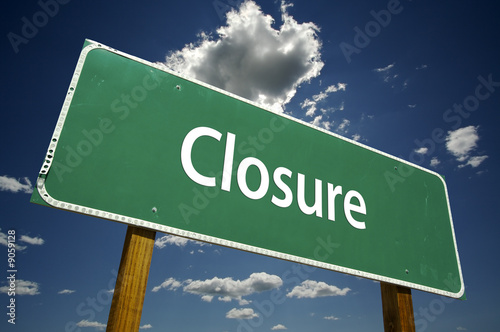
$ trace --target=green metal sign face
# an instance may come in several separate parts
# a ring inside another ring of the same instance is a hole
[[[80,57],[40,174],[32,201],[54,207],[288,260],[453,297],[462,297],[464,288],[445,183],[441,177],[433,172],[281,114],[277,114],[221,90],[170,72],[161,65],[153,64],[88,40]]]

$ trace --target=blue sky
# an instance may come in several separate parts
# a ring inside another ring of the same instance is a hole
[[[171,68],[259,102],[287,114],[440,173],[446,178],[467,296],[466,302],[417,291],[412,292],[417,331],[496,331],[499,322],[496,284],[500,270],[496,261],[498,229],[496,204],[498,199],[497,151],[500,92],[498,4],[490,1],[293,1],[285,3],[270,1],[245,2],[240,11],[240,1],[116,1],[96,2],[43,0],[8,2],[2,4],[2,98],[0,192],[0,250],[4,250],[0,273],[1,331],[97,331],[105,328],[127,225],[30,204],[29,200],[85,37],[152,62],[163,62]],[[376,282],[226,248],[178,239],[158,232],[141,321],[141,331],[361,331],[383,331],[380,285]],[[8,323],[7,245],[9,232],[15,229],[17,274],[16,325]],[[277,68],[271,83],[264,67],[274,60]],[[234,61],[239,53],[246,61]],[[266,50],[267,58],[258,57]]]

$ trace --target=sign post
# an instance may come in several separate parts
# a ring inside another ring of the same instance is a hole
[[[152,255],[153,251],[156,232],[149,230],[133,226],[128,226],[119,269],[106,329],[107,332],[135,331],[139,331],[140,322]]]
[[[415,332],[415,326],[411,290],[410,288],[385,283],[381,283],[381,289],[382,303],[384,327],[384,332]]]

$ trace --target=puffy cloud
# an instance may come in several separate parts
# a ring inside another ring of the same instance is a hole
[[[255,313],[253,309],[249,308],[245,308],[239,309],[234,308],[227,312],[226,314],[226,318],[233,319],[251,319],[258,316],[259,315]]]
[[[16,287],[15,291],[16,295],[36,295],[40,294],[39,289],[39,284],[35,282],[31,281],[27,281],[20,279],[16,279],[15,283]],[[9,291],[9,286],[2,286],[4,287],[0,287],[0,293],[3,293],[7,294]]]
[[[341,318],[336,317],[332,315],[333,316],[325,316],[324,319],[327,320],[338,320]]]
[[[226,25],[219,28],[215,37],[204,33],[200,34],[198,42],[186,45],[183,49],[173,52],[166,57],[166,66],[187,76],[192,77],[279,111],[283,111],[283,106],[291,100],[300,84],[307,82],[319,75],[324,64],[320,58],[321,43],[317,35],[319,28],[313,23],[298,23],[288,12],[288,7],[293,6],[282,1],[281,8],[281,25],[278,29],[273,28],[274,20],[270,15],[265,15],[255,1],[247,0],[239,8],[228,13]]]
[[[479,136],[477,132],[479,128],[478,126],[470,126],[466,127],[460,128],[454,131],[448,131],[448,135],[446,138],[446,147],[448,151],[455,157],[457,161],[462,162],[466,162],[458,167],[464,167],[468,165],[474,167],[478,167],[489,156],[477,156],[471,157],[471,153],[477,148],[477,143],[479,139]]]
[[[76,324],[79,327],[89,327],[94,328],[101,331],[105,329],[107,325],[96,321],[81,320],[81,321]]]
[[[64,289],[64,290],[59,291],[58,294],[70,294],[75,293],[75,290]]]
[[[422,154],[423,155],[427,153],[428,152],[428,148],[426,147],[422,147],[418,149],[413,150],[418,154]]]
[[[263,272],[251,274],[249,278],[241,281],[230,278],[224,278],[224,279],[216,277],[202,281],[202,280],[187,281],[183,291],[193,294],[204,296],[218,296],[218,300],[227,302],[230,299],[242,300],[242,296],[246,296],[256,292],[261,292],[280,287],[283,283],[280,277]]]
[[[150,324],[146,324],[144,325],[139,327],[139,329],[151,329],[153,326]]]
[[[193,280],[189,279],[182,282],[177,281],[173,278],[169,278],[159,285],[154,287],[151,291],[156,292],[162,289],[175,290],[183,286],[183,291],[192,294],[199,295],[204,302],[211,302],[215,296],[219,301],[228,302],[235,300],[239,301],[241,306],[250,303],[241,297],[258,292],[268,291],[275,288],[279,288],[283,283],[282,279],[275,275],[270,275],[264,272],[251,274],[246,280],[235,280],[229,277],[225,278],[221,278],[215,277],[211,279],[201,280]]]
[[[29,178],[25,177],[23,179],[25,183],[21,183],[21,180],[6,176],[0,176],[0,190],[3,191],[10,191],[15,193],[19,192],[31,194],[33,191],[33,187],[31,182]]]
[[[433,167],[435,167],[441,163],[437,157],[433,157],[430,162],[430,166]]]
[[[292,298],[290,297],[305,298],[313,298],[331,296],[344,296],[351,290],[348,288],[339,289],[338,287],[321,282],[310,280],[304,280],[301,284],[294,287],[286,296]]]

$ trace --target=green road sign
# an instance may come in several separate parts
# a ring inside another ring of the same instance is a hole
[[[43,164],[32,201],[58,208],[252,252],[457,298],[463,296],[464,288],[445,182],[438,174],[290,117],[264,109],[251,102],[200,82],[173,73],[160,64],[154,64],[87,40],[80,57]]]

